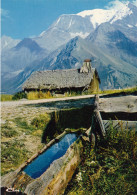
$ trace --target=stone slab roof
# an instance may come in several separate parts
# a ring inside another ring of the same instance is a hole
[[[93,78],[93,77],[95,70],[93,67],[91,70],[91,72],[87,73],[80,73],[80,69],[72,69],[60,70],[42,71],[37,71],[31,74],[31,75],[28,80],[24,83],[23,87],[23,91],[25,89],[53,89],[70,88],[74,88],[72,87],[79,88],[84,87],[90,84],[90,83]]]

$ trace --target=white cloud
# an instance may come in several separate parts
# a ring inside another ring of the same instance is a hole
[[[129,3],[130,2],[134,4],[136,7],[137,5],[137,0],[121,0],[123,1],[119,0],[114,0],[112,1],[108,4],[109,5],[104,8],[109,9],[121,9],[122,6],[123,8],[123,3],[125,5]]]
[[[108,6],[105,7],[108,9],[121,9],[122,6],[123,8],[123,4],[126,4],[130,1],[125,1],[113,0],[115,1],[111,1],[108,5]]]

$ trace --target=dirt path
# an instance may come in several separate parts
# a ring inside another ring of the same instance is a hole
[[[44,99],[34,100],[23,100],[13,101],[9,101],[1,102],[1,106],[4,107],[20,106],[21,105],[35,104],[46,103],[55,102],[62,101],[73,100],[86,99],[94,97],[94,95],[84,95],[82,96],[67,97],[59,98]]]
[[[137,112],[137,96],[131,95],[115,97],[110,97],[108,98],[102,95],[100,95],[99,106],[101,111],[108,112],[117,112],[121,111],[128,112]],[[23,106],[27,105],[40,104],[50,103],[59,102],[61,102],[59,103],[71,100],[82,100],[92,98],[95,96],[93,95],[85,95],[81,96],[68,97],[58,98],[45,99],[33,100],[27,100],[9,101],[1,102],[1,105],[0,105],[2,109],[13,107]]]

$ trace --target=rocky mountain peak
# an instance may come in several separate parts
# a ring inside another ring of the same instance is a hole
[[[20,42],[19,42],[15,48],[17,50],[18,50],[24,47],[27,48],[32,52],[41,52],[42,50],[42,48],[33,40],[29,38],[25,38]]]

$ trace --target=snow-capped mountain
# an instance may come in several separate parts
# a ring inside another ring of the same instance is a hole
[[[86,10],[76,14],[61,15],[48,29],[42,32],[39,36],[32,39],[27,38],[21,41],[12,39],[8,37],[3,37],[2,44],[2,90],[9,93],[12,93],[21,89],[22,84],[30,75],[33,71],[40,70],[54,69],[71,68],[77,68],[82,65],[82,61],[86,58],[91,58],[93,62],[93,66],[97,68],[102,82],[101,87],[104,88],[114,88],[130,86],[137,84],[137,11],[137,7],[130,3],[120,3],[119,6],[113,6],[113,8]]]
[[[120,5],[114,8],[102,9],[86,10],[76,14],[61,15],[49,28],[48,30],[42,32],[39,37],[34,38],[34,39],[40,46],[50,50],[51,51],[55,50],[56,49],[60,46],[66,43],[71,39],[77,36],[80,36],[81,38],[85,38],[99,26],[100,24],[108,22],[114,25],[123,32],[127,31],[129,32],[125,35],[127,36],[129,35],[131,39],[136,40],[137,42],[137,35],[136,37],[137,29],[137,7],[130,3],[120,3]],[[131,28],[136,33],[130,33]]]
[[[85,18],[88,17],[94,28],[94,29],[101,24],[106,22],[110,22],[112,24],[117,21],[120,20],[121,20],[129,15],[133,14],[132,8],[131,10],[130,8],[130,4],[128,3],[125,4],[121,3],[120,6],[114,9],[114,8],[103,10],[105,9],[99,9],[89,10],[83,11],[77,14],[77,15],[81,16]]]
[[[87,37],[91,32],[93,29],[93,27],[91,23],[89,23],[89,20],[80,16],[76,15],[72,14],[74,15],[62,15],[51,25],[49,29],[41,33],[40,36],[37,37],[32,40],[34,40],[42,47],[48,49],[50,52],[56,49],[62,45],[66,43],[71,39],[77,36],[79,36],[83,38]]]

